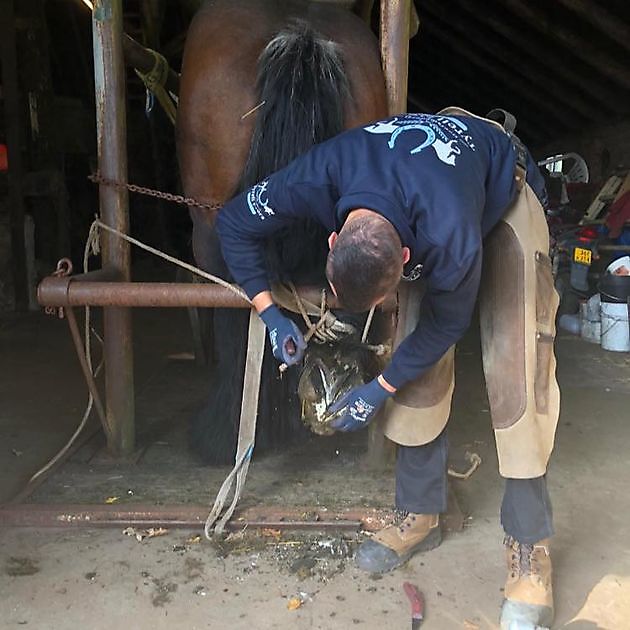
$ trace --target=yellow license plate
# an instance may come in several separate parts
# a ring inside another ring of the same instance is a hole
[[[580,248],[576,247],[574,250],[574,260],[575,262],[587,265],[591,265],[592,259],[592,253],[590,249]]]

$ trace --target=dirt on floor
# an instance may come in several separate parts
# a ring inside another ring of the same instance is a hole
[[[358,536],[333,532],[301,534],[273,531],[237,533],[221,544],[207,542],[198,531],[173,530],[140,540],[122,529],[0,529],[0,627],[69,628],[261,628],[409,628],[411,612],[401,586],[405,580],[416,584],[426,597],[425,629],[496,629],[505,573],[498,516],[502,486],[497,471],[477,338],[473,332],[459,347],[456,396],[449,437],[454,448],[470,448],[481,455],[483,464],[469,481],[454,481],[454,490],[469,517],[463,532],[448,534],[439,548],[411,560],[406,566],[379,579],[359,572],[351,560]],[[557,616],[555,628],[620,630],[630,628],[630,496],[628,492],[630,427],[630,356],[605,352],[574,337],[560,336],[557,345],[563,402],[556,449],[548,476],[556,527],[553,551]],[[138,333],[136,378],[140,422],[154,420],[162,430],[143,443],[143,456],[135,463],[109,462],[92,442],[87,444],[29,500],[103,502],[115,495],[121,503],[143,500],[209,503],[226,471],[206,469],[186,453],[185,419],[204,395],[196,392],[206,376],[190,362],[173,361],[167,357],[191,349],[184,314],[135,313]],[[34,315],[2,323],[0,334],[3,361],[0,367],[0,430],[5,437],[0,448],[0,489],[5,500],[65,441],[82,413],[85,394],[64,324]],[[315,438],[290,450],[260,458],[250,469],[246,500],[268,502],[379,505],[393,500],[393,472],[371,472],[365,465],[365,440],[359,435],[328,440]]]

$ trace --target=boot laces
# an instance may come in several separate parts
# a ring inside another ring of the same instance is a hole
[[[405,526],[409,525],[405,522],[409,515],[409,511],[396,509],[394,512],[394,525],[398,526],[399,531],[403,533]]]
[[[509,536],[505,538],[504,543],[510,550],[510,572],[514,577],[532,575],[538,576],[540,572],[535,554],[535,550],[540,547],[534,544],[527,544],[521,543]]]

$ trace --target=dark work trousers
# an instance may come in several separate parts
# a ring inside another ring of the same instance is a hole
[[[446,511],[448,486],[447,479],[448,440],[446,428],[436,439],[425,445],[415,447],[399,446],[396,469],[396,509],[422,514],[438,514]],[[501,522],[504,530],[507,534],[523,544],[531,544],[553,535],[552,510],[547,488],[546,478],[543,476],[531,479],[505,479],[505,487],[501,509]]]

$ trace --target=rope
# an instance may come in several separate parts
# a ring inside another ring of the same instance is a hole
[[[230,283],[219,277],[206,272],[199,268],[183,261],[142,242],[104,223],[97,217],[94,221],[90,229],[90,235],[92,232],[92,227],[95,226],[115,235],[122,239],[171,263],[230,290],[249,303],[251,302],[243,290],[239,287]]]
[[[65,455],[75,442],[85,427],[88,419],[93,407],[94,399],[90,390],[88,389],[89,394],[87,405],[81,420],[71,437],[61,449],[41,468],[35,473],[31,477],[27,483],[27,486],[51,468]],[[92,333],[103,347],[103,340],[90,325],[90,307],[86,305],[85,310],[84,332],[85,346],[84,351],[87,364],[94,377],[98,377],[104,365],[104,354],[95,371],[93,368],[91,342],[91,335]],[[93,223],[90,227],[84,250],[83,261],[83,273],[89,272],[89,256],[98,254],[100,250],[98,238],[98,227]]]

